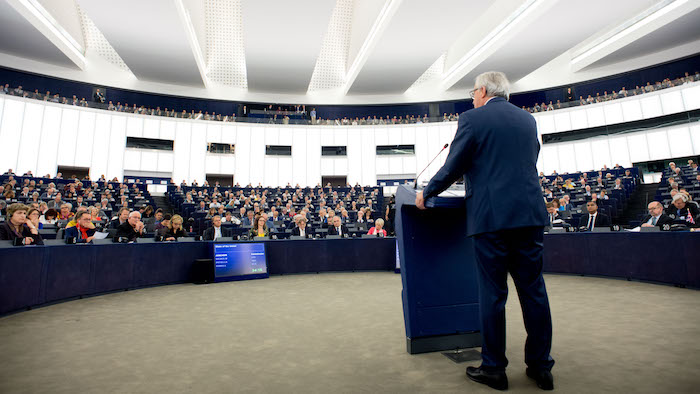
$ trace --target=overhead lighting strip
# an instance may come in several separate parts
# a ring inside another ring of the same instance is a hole
[[[84,48],[61,26],[42,5],[35,0],[19,0],[20,5],[21,4],[30,12],[46,27],[74,53],[81,61],[85,62],[84,52]]]

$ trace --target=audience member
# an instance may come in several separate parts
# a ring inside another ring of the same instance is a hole
[[[586,205],[588,213],[581,216],[579,223],[579,228],[584,228],[590,231],[594,230],[595,228],[608,227],[611,225],[608,216],[598,211],[598,207],[597,202],[593,201],[588,201]]]
[[[177,215],[173,215],[169,222],[167,223],[167,227],[164,227],[163,236],[166,241],[175,241],[179,238],[188,236],[184,230],[183,225],[184,220],[183,220],[182,216],[175,214]]]
[[[342,223],[340,216],[333,216],[331,220],[332,226],[329,227],[328,231],[328,235],[338,235],[342,236],[349,233],[348,229],[346,225]]]
[[[218,239],[224,237],[230,237],[230,233],[229,230],[221,226],[222,220],[219,215],[215,215],[212,219],[212,226],[208,228],[204,232],[203,239],[206,240],[216,241]]]
[[[374,222],[374,226],[370,228],[367,234],[370,235],[376,235],[382,237],[383,237],[387,236],[387,232],[383,228],[384,224],[384,220],[380,218],[375,221]]]
[[[85,211],[82,211],[76,215],[77,224],[74,226],[65,229],[65,236],[67,240],[70,237],[74,238],[77,243],[90,243],[94,239],[94,235],[96,231],[95,227],[92,222],[91,214]]]
[[[13,203],[6,207],[6,220],[0,224],[0,240],[11,240],[20,239],[23,245],[43,245],[43,239],[32,222],[27,220],[28,209],[24,204],[18,203]]]
[[[657,226],[663,229],[663,225],[666,224],[671,225],[674,220],[664,213],[663,206],[662,204],[656,201],[654,201],[648,204],[648,211],[649,213],[642,221],[641,227],[652,227]]]
[[[267,226],[267,222],[266,218],[261,215],[257,215],[253,221],[254,225],[251,229],[249,233],[250,238],[261,237],[266,237],[266,238],[270,236],[270,232]]]
[[[126,239],[131,243],[144,234],[144,225],[141,219],[141,215],[139,211],[134,211],[128,214],[128,219],[117,227],[115,238],[119,239],[120,238]]]

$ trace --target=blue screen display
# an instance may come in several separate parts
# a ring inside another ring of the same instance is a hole
[[[267,277],[267,269],[265,247],[265,243],[213,243],[214,253],[215,275],[216,280],[224,280],[254,278]]]

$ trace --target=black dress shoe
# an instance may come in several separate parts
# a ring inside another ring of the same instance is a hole
[[[527,368],[526,371],[527,376],[535,380],[539,388],[543,390],[553,390],[553,376],[550,371],[544,370],[534,370],[530,368]]]
[[[508,380],[505,372],[489,371],[485,370],[480,367],[467,367],[466,372],[467,376],[472,380],[476,382],[484,384],[492,388],[503,391],[508,389]]]

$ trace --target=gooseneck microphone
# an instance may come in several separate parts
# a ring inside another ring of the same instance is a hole
[[[424,169],[419,173],[414,182],[414,190],[417,189],[417,181],[419,178],[435,160],[449,145],[450,144],[446,143],[436,156],[432,159]]]

